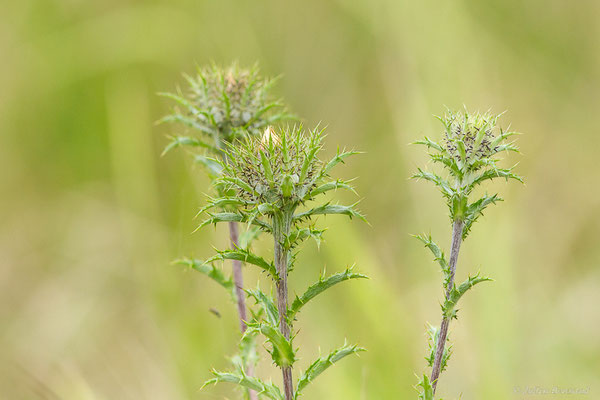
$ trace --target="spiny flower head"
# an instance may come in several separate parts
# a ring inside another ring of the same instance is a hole
[[[225,167],[223,181],[236,189],[238,196],[250,201],[261,204],[296,205],[305,200],[307,196],[326,175],[323,170],[323,163],[318,159],[318,154],[322,147],[323,130],[316,129],[304,131],[301,126],[288,127],[277,131],[270,125],[260,138],[256,137],[249,138],[245,143],[236,143],[228,146],[227,157],[230,161],[229,166]]]
[[[422,140],[414,143],[426,145],[430,151],[429,155],[434,163],[442,164],[447,173],[448,177],[420,169],[412,178],[428,180],[437,186],[447,200],[452,220],[461,220],[465,222],[464,237],[468,234],[470,227],[488,205],[503,200],[497,195],[485,195],[476,201],[469,203],[468,197],[475,187],[487,181],[497,178],[514,179],[522,182],[522,178],[512,172],[513,168],[502,168],[497,165],[499,160],[493,156],[503,151],[512,152],[519,152],[513,141],[508,143],[506,139],[518,133],[504,130],[497,126],[498,119],[503,114],[496,115],[489,113],[470,113],[466,108],[460,112],[447,111],[444,116],[438,118],[444,126],[443,141],[436,142],[426,137]]]
[[[348,181],[330,178],[330,171],[338,164],[343,163],[346,158],[358,152],[338,150],[333,158],[326,162],[320,160],[319,154],[322,149],[323,129],[304,130],[302,125],[278,129],[269,126],[260,137],[249,137],[227,145],[223,150],[224,160],[210,160],[219,163],[222,172],[215,182],[220,197],[212,200],[200,212],[207,212],[209,217],[201,226],[212,223],[231,221],[245,222],[259,226],[262,230],[271,231],[273,217],[285,217],[295,226],[318,215],[338,214],[365,219],[362,215],[354,209],[354,205],[333,205],[328,202],[298,211],[299,206],[315,201],[318,196],[337,189],[346,189],[354,191]],[[296,232],[297,236],[289,238],[289,245],[306,238],[306,233],[315,236],[317,231],[310,229],[308,231]],[[227,213],[213,214],[209,210],[226,208]]]
[[[235,63],[227,67],[223,68],[214,64],[206,68],[199,68],[195,76],[184,75],[189,85],[188,90],[182,93],[179,89],[176,94],[166,93],[161,94],[176,101],[177,105],[172,114],[165,117],[159,122],[179,122],[194,130],[210,137],[215,144],[207,143],[200,145],[218,152],[224,143],[229,143],[242,134],[259,135],[265,127],[280,120],[293,118],[285,112],[283,105],[273,99],[269,92],[278,78],[266,79],[261,77],[256,66],[251,69],[242,69]],[[184,144],[192,144],[192,139],[179,137],[171,143],[167,149]],[[185,143],[183,139],[189,139]]]
[[[440,119],[444,125],[446,129],[444,141],[444,147],[450,156],[459,163],[463,161],[468,164],[473,164],[474,161],[481,160],[494,154],[498,146],[494,144],[496,133],[496,123],[500,115],[493,115],[488,112],[482,114],[478,113],[471,114],[466,111],[462,112],[453,112],[448,110],[446,114]]]

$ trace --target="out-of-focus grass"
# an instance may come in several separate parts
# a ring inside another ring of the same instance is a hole
[[[333,347],[347,338],[369,348],[369,352],[330,371],[307,391],[307,398],[392,399],[413,397],[414,373],[424,370],[424,321],[438,324],[439,276],[428,254],[407,234],[429,231],[445,246],[450,233],[442,202],[432,188],[405,179],[426,157],[407,143],[423,135],[439,135],[440,128],[430,114],[443,112],[443,106],[510,110],[503,119],[527,134],[519,138],[523,156],[511,157],[527,180],[527,186],[498,184],[507,201],[489,211],[468,240],[460,259],[459,276],[480,269],[497,280],[468,295],[452,332],[456,350],[438,391],[446,398],[512,399],[514,386],[590,387],[589,399],[598,396],[600,361],[600,283],[600,192],[597,181],[599,63],[598,48],[600,6],[593,2],[531,1],[322,1],[286,2],[194,1],[100,2],[32,0],[4,4],[0,16],[0,133],[1,220],[0,225],[0,394],[6,399],[214,399],[232,395],[227,386],[197,392],[211,366],[224,367],[237,339],[235,313],[224,294],[201,276],[169,266],[169,260],[181,255],[210,255],[212,246],[226,246],[225,231],[190,233],[208,181],[179,154],[158,158],[171,127],[152,125],[168,107],[154,92],[172,89],[197,62],[260,61],[265,74],[285,73],[279,92],[311,126],[322,120],[328,126],[330,151],[339,144],[368,152],[348,165],[347,177],[360,176],[356,184],[372,226],[329,218],[327,241],[319,251],[309,246],[297,274],[299,292],[325,265],[332,272],[354,262],[374,279],[334,290],[320,303],[303,311],[298,338],[304,350],[302,363]],[[254,285],[259,275],[248,270],[246,281]],[[219,320],[207,311],[216,306],[224,316]],[[258,372],[268,376],[271,367],[266,362]]]

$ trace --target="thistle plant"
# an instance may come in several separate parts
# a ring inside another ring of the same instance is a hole
[[[188,85],[187,91],[183,92],[179,89],[174,93],[162,93],[160,94],[175,101],[176,105],[171,113],[160,120],[159,123],[169,122],[181,124],[185,129],[185,134],[173,135],[163,154],[177,147],[184,146],[193,150],[194,161],[204,167],[212,181],[221,176],[223,165],[228,163],[227,152],[222,150],[237,139],[250,135],[259,135],[265,126],[284,120],[292,118],[285,110],[281,102],[273,100],[269,92],[278,79],[265,79],[260,77],[257,65],[250,69],[242,69],[235,63],[224,69],[214,64],[207,68],[199,68],[195,76],[184,75]],[[232,291],[232,298],[237,305],[240,329],[242,334],[247,330],[246,322],[248,318],[244,289],[242,269],[242,260],[232,259],[232,281],[227,281],[223,275],[221,282],[227,289]],[[229,233],[232,249],[246,248],[256,235],[256,231],[249,231],[241,238],[236,221],[229,221]],[[253,362],[257,356],[250,356],[253,346],[249,341],[242,353],[246,362],[246,373],[252,375]],[[247,391],[249,398],[255,400],[257,395],[251,391]],[[224,194],[217,185],[219,197]],[[207,272],[204,268],[199,268],[203,272]]]
[[[326,277],[322,276],[302,294],[289,303],[288,276],[295,267],[298,246],[304,241],[311,238],[320,243],[324,231],[314,227],[314,219],[321,215],[337,214],[365,219],[354,207],[317,201],[325,194],[336,189],[353,190],[348,181],[330,178],[331,170],[356,151],[338,151],[329,162],[323,162],[317,157],[322,148],[323,130],[317,129],[306,131],[297,126],[277,131],[271,127],[266,129],[262,138],[251,137],[223,147],[225,158],[215,161],[223,172],[214,182],[221,196],[213,199],[203,210],[208,216],[200,227],[221,223],[237,222],[256,227],[271,237],[274,251],[272,261],[239,247],[221,251],[205,261],[187,260],[188,265],[204,271],[223,285],[229,285],[214,262],[226,260],[240,260],[257,267],[267,275],[275,286],[275,297],[259,288],[246,290],[247,295],[255,301],[256,307],[247,323],[248,328],[243,335],[242,342],[261,334],[265,339],[267,349],[275,366],[282,370],[283,388],[247,374],[242,363],[236,365],[235,371],[223,372],[213,371],[214,378],[206,383],[230,382],[255,391],[261,396],[276,400],[297,400],[307,385],[334,363],[348,355],[363,351],[357,346],[345,345],[314,361],[299,377],[294,387],[293,373],[297,360],[297,350],[294,346],[294,324],[300,311],[308,302],[327,289],[343,281],[366,277],[350,268]]]
[[[522,182],[522,178],[512,172],[514,168],[501,168],[496,164],[500,161],[496,156],[502,152],[519,152],[514,142],[506,140],[517,134],[516,132],[499,128],[496,123],[501,115],[470,113],[465,109],[462,113],[448,110],[443,117],[438,117],[445,129],[443,140],[436,142],[426,137],[415,143],[427,146],[432,162],[441,165],[445,172],[444,177],[421,169],[413,177],[431,182],[439,189],[446,201],[449,211],[452,228],[450,259],[446,258],[445,254],[429,235],[416,236],[432,253],[443,274],[444,299],[442,305],[442,319],[440,328],[429,326],[429,353],[426,359],[432,370],[429,376],[424,374],[418,385],[420,389],[420,399],[433,400],[441,372],[445,370],[451,354],[451,347],[448,336],[450,322],[457,317],[457,303],[466,292],[477,284],[492,280],[477,273],[458,285],[454,282],[461,243],[467,238],[473,225],[489,205],[502,201],[498,194],[474,195],[474,190],[481,185],[496,178],[513,179]]]

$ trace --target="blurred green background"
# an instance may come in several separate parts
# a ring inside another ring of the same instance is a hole
[[[366,151],[338,171],[346,179],[357,175],[356,187],[371,225],[331,217],[321,225],[330,227],[320,250],[307,244],[290,290],[301,291],[326,267],[330,273],[353,263],[373,279],[342,284],[305,309],[298,324],[303,369],[317,355],[350,340],[370,349],[359,358],[346,359],[307,389],[306,399],[415,399],[415,374],[425,371],[425,321],[440,324],[441,276],[429,253],[408,234],[427,232],[448,249],[450,230],[443,200],[432,186],[406,179],[427,160],[422,148],[407,145],[425,134],[438,138],[442,130],[432,115],[442,113],[445,106],[507,112],[501,122],[527,134],[518,138],[523,154],[505,162],[517,163],[527,185],[499,183],[489,190],[498,189],[507,201],[491,208],[475,227],[460,256],[458,279],[479,269],[496,280],[477,288],[463,300],[459,319],[451,329],[455,352],[437,393],[448,399],[469,399],[600,398],[600,191],[598,184],[600,61],[600,5],[593,1],[530,0],[456,1],[339,0],[271,1],[212,0],[140,1],[27,0],[3,3],[0,9],[0,191],[0,399],[236,399],[232,386],[223,385],[199,392],[212,367],[227,368],[225,356],[234,352],[238,335],[235,310],[222,290],[201,275],[169,266],[170,260],[186,254],[204,258],[227,243],[224,227],[191,233],[209,181],[180,151],[158,157],[174,127],[153,125],[172,105],[155,92],[173,90],[198,63],[260,62],[264,75],[285,74],[276,91],[310,127],[321,121],[328,126],[327,156],[339,145]],[[587,396],[516,396],[515,387],[590,388]],[[267,361],[259,367],[259,375],[280,380]],[[258,276],[248,267],[245,281],[254,286]],[[347,203],[357,198],[339,192],[336,197]],[[223,314],[220,320],[208,311],[213,306]]]

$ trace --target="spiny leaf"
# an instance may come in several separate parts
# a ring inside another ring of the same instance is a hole
[[[369,278],[365,275],[352,272],[352,268],[345,269],[345,271],[331,275],[325,278],[321,277],[317,282],[308,287],[308,288],[299,298],[297,295],[288,312],[288,317],[291,321],[302,307],[309,301],[321,293],[333,286],[341,282],[351,279],[364,278]]]
[[[419,140],[412,143],[413,144],[418,144],[427,146],[427,148],[432,148],[437,151],[441,153],[445,151],[444,150],[443,147],[436,142],[432,141],[431,139],[426,136],[425,136],[423,140]]]
[[[263,310],[267,320],[270,325],[277,326],[279,322],[279,317],[277,308],[272,298],[257,288],[258,289],[254,289],[246,290],[247,294],[255,299],[256,303],[260,305]]]
[[[469,191],[473,189],[476,186],[488,180],[492,180],[496,178],[504,178],[508,181],[510,179],[514,179],[522,183],[523,183],[523,179],[519,176],[511,172],[514,167],[513,168],[507,169],[496,168],[492,169],[488,169],[474,177],[470,184],[466,185]]]
[[[351,218],[356,217],[364,221],[366,221],[365,217],[360,213],[353,208],[357,203],[349,206],[339,205],[333,205],[328,203],[323,205],[322,205],[300,213],[294,215],[294,220],[300,220],[305,218],[309,218],[313,216],[320,215],[338,214],[342,215],[346,215]]]
[[[421,387],[422,389],[419,394],[419,399],[424,400],[434,400],[434,397],[433,388],[430,381],[428,376],[425,373],[422,378],[417,385]]]
[[[426,236],[418,235],[414,235],[414,237],[421,241],[432,253],[434,256],[434,260],[438,262],[443,272],[445,277],[447,277],[449,273],[449,267],[443,251],[439,247],[432,239],[431,235]]]
[[[226,278],[222,271],[218,268],[213,265],[209,262],[196,259],[184,258],[173,261],[173,265],[174,264],[184,265],[202,273],[206,275],[212,279],[220,285],[229,290],[233,290],[233,283],[231,278]]]
[[[332,351],[329,355],[319,358],[311,364],[298,380],[296,393],[294,399],[299,398],[302,390],[318,376],[335,363],[345,357],[352,354],[358,354],[358,353],[366,350],[356,345],[351,346],[345,345],[344,346]]]
[[[215,159],[202,155],[194,155],[194,161],[199,164],[205,167],[209,175],[212,179],[219,177],[222,173],[223,167],[221,163]]]
[[[429,355],[426,359],[429,367],[432,367],[434,363],[437,344],[439,337],[440,329],[428,324],[429,348]],[[440,369],[442,371],[446,370],[447,363],[452,353],[452,345],[450,344],[449,335],[445,338],[447,342],[443,352]]]
[[[284,400],[284,399],[278,387],[270,383],[263,382],[261,379],[249,376],[242,372],[240,373],[220,372],[213,369],[213,374],[215,377],[204,384],[202,388],[210,384],[215,384],[223,382],[236,384],[255,391],[260,395],[267,397],[273,400]]]
[[[485,195],[479,199],[472,203],[468,205],[465,212],[464,219],[463,239],[467,237],[473,224],[483,213],[483,212],[488,205],[493,204],[499,201],[504,201],[496,194],[491,196]]]
[[[175,136],[171,138],[170,143],[166,146],[161,155],[164,155],[174,148],[182,146],[202,147],[214,151],[215,149],[214,147],[196,138],[181,136]]]
[[[488,281],[492,281],[492,279],[488,277],[481,277],[478,273],[477,275],[470,277],[458,286],[454,285],[442,307],[443,312],[445,317],[450,318],[456,318],[456,311],[455,307],[462,296],[470,289],[477,284],[483,282]]]
[[[251,215],[246,213],[238,212],[237,213],[231,212],[223,212],[221,213],[209,213],[209,218],[202,222],[196,230],[196,231],[202,228],[207,225],[212,224],[216,225],[217,223],[224,222],[243,222],[252,224],[257,226],[267,231],[271,232],[271,225],[261,220],[257,219]]]
[[[319,247],[322,239],[322,235],[326,230],[320,230],[310,227],[308,228],[304,228],[293,230],[286,238],[283,246],[287,249],[291,249],[307,238],[313,238]]]
[[[271,349],[266,349],[271,355],[274,364],[280,367],[284,367],[291,366],[296,361],[295,352],[292,345],[291,340],[286,339],[276,326],[265,323],[248,323],[248,328],[245,334],[254,334],[255,332],[259,332],[264,336],[271,345]]]
[[[188,127],[195,129],[204,134],[212,137],[216,135],[216,131],[209,127],[202,124],[197,121],[199,120],[178,113],[174,113],[166,116],[157,121],[157,124],[168,123],[177,122],[175,123],[180,123]]]
[[[325,183],[312,190],[308,195],[304,196],[304,199],[307,200],[311,199],[320,194],[322,194],[332,190],[342,189],[346,189],[351,191],[356,194],[355,189],[351,186],[347,184],[349,182],[338,179],[338,180],[330,182]]]
[[[447,181],[434,173],[424,171],[420,168],[418,168],[418,173],[410,177],[413,179],[421,179],[429,181],[435,184],[440,190],[444,196],[449,197],[455,195],[455,191]]]
[[[271,275],[275,280],[279,279],[278,276],[277,271],[273,263],[269,263],[261,257],[256,255],[245,249],[236,249],[232,250],[216,251],[219,253],[206,261],[208,264],[217,260],[235,260],[255,265]]]
[[[317,182],[321,179],[327,176],[330,170],[334,168],[338,163],[344,163],[345,158],[354,155],[361,154],[361,152],[355,151],[344,151],[340,152],[339,147],[337,153],[327,164],[324,165],[319,173],[315,182]]]
[[[208,210],[213,208],[224,209],[228,207],[238,207],[251,205],[252,203],[248,201],[234,197],[220,197],[218,198],[210,198],[207,204],[199,210],[195,217],[197,217]]]

